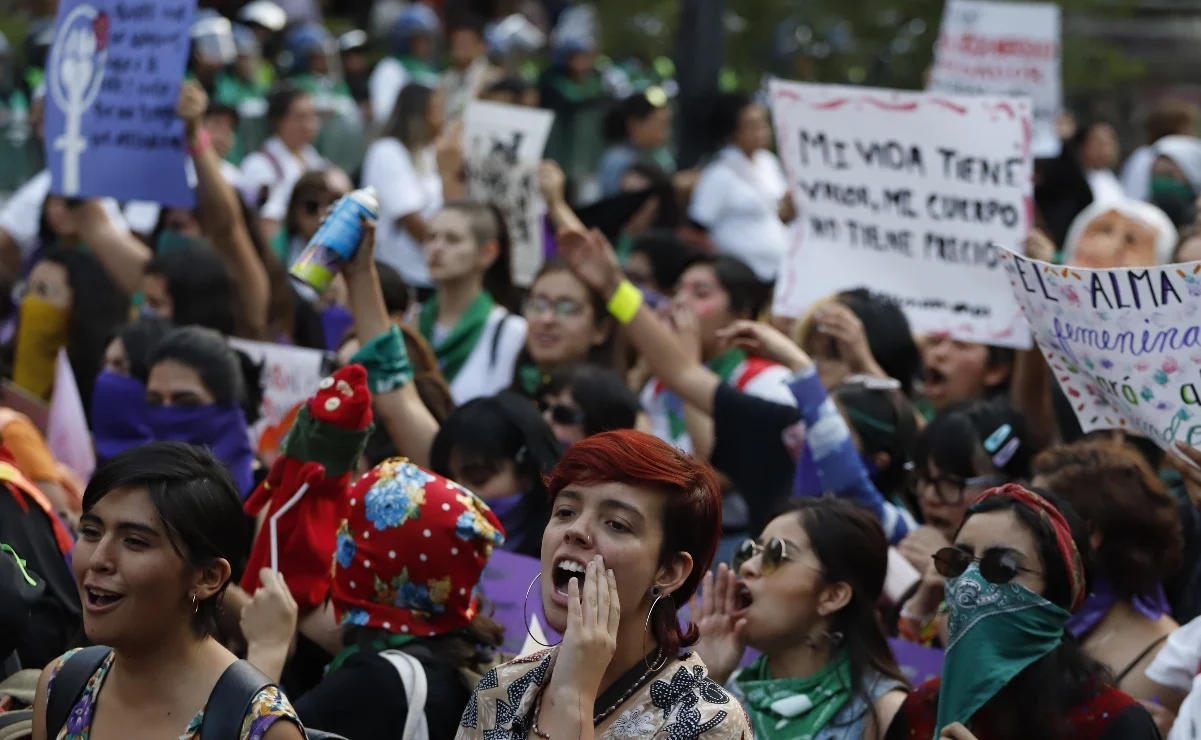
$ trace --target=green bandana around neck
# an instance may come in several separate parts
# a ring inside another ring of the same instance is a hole
[[[1026,667],[1052,652],[1061,642],[1070,616],[1069,612],[1022,586],[1014,584],[993,584],[984,579],[974,562],[963,575],[947,581],[948,641],[938,699],[935,738],[941,729],[955,722],[966,725],[975,713]]]
[[[816,674],[807,678],[772,679],[766,656],[761,656],[737,677],[736,682],[745,696],[744,704],[751,718],[755,737],[764,740],[811,740],[847,705],[851,697],[850,659],[847,651],[841,650],[832,661]]]
[[[385,638],[373,641],[369,647],[370,652],[376,654],[389,650],[398,649],[412,642],[418,638],[412,635],[392,634]],[[327,675],[337,671],[348,658],[364,649],[358,644],[354,644],[344,648],[329,664],[326,670]]]
[[[728,384],[734,372],[748,357],[742,349],[731,348],[715,356],[705,363],[708,368],[718,375],[723,384]],[[672,439],[680,439],[687,431],[684,415],[684,406],[683,401],[669,392],[664,392],[671,395],[665,399],[669,428]]]
[[[548,377],[533,363],[521,364],[517,371],[517,376],[521,387],[531,399],[536,395],[542,384]]]
[[[467,361],[483,333],[492,310],[496,304],[488,291],[481,291],[460,318],[455,326],[442,342],[435,344],[433,334],[438,311],[438,301],[437,296],[432,297],[422,309],[419,326],[422,335],[433,345],[439,366],[448,383],[452,383]]]

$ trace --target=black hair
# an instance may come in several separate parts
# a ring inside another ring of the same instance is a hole
[[[84,409],[91,409],[90,402],[95,379],[103,366],[104,354],[110,339],[118,327],[129,319],[129,296],[117,285],[103,265],[92,253],[69,249],[52,248],[41,256],[41,260],[58,264],[66,271],[73,298],[70,309],[70,328],[66,351],[76,382]]]
[[[888,375],[901,383],[904,394],[912,397],[914,381],[920,371],[921,355],[912,334],[909,323],[900,307],[892,300],[863,288],[840,292],[837,297],[838,302],[850,309],[863,325],[869,347],[875,360]]]
[[[1004,395],[1008,394],[1012,377],[1012,370],[1016,361],[1016,352],[1013,348],[987,345],[986,368],[990,370],[1006,366],[1010,371],[1001,382],[986,389],[986,393],[991,396]]]
[[[409,289],[403,278],[395,268],[388,264],[376,261],[375,265],[386,309],[389,314],[404,314],[410,306],[412,301]]]
[[[721,146],[730,140],[737,132],[742,114],[746,109],[755,104],[754,99],[748,94],[744,92],[729,92],[720,94],[713,100],[710,110],[709,121],[709,134],[715,146]]]
[[[633,429],[641,407],[638,399],[617,373],[608,369],[581,363],[562,367],[553,371],[538,393],[540,399],[550,395],[556,395],[566,390],[570,392],[575,404],[583,414],[583,430],[586,436],[619,429]]]
[[[884,587],[888,566],[888,540],[876,516],[867,510],[849,501],[831,496],[800,499],[791,504],[791,515],[797,516],[821,567],[821,579],[824,584],[846,583],[852,588],[852,598],[848,604],[830,617],[828,632],[842,634],[841,648],[848,653],[850,665],[850,692],[858,697],[865,708],[862,715],[848,720],[847,724],[857,724],[868,712],[879,725],[872,697],[867,693],[871,686],[871,674],[875,673],[907,685],[907,680],[897,664],[876,611]]]
[[[487,22],[483,16],[470,10],[460,10],[448,14],[446,33],[448,37],[456,31],[465,30],[474,32],[482,39],[484,38]]]
[[[889,465],[875,473],[873,480],[877,488],[886,495],[907,493],[914,452],[919,432],[915,410],[900,391],[874,387],[861,383],[844,383],[829,394],[843,410],[850,424],[860,439],[863,456],[870,457],[883,452],[889,455]]]
[[[158,344],[151,353],[148,364],[151,368],[160,363],[168,360],[177,362],[195,370],[206,388],[218,404],[235,403],[243,404],[246,397],[245,380],[242,364],[238,354],[227,343],[225,337],[215,331],[197,326],[185,326],[171,331]]]
[[[442,424],[432,443],[430,461],[432,471],[454,480],[450,467],[451,455],[457,452],[465,467],[479,467],[482,473],[491,476],[504,461],[513,461],[518,478],[528,481],[529,488],[525,492],[524,503],[527,508],[527,519],[537,525],[532,531],[540,532],[549,518],[550,497],[543,478],[556,466],[561,454],[558,441],[533,404],[517,394],[505,391],[490,397],[477,398],[458,408]],[[533,554],[540,545],[540,536],[537,543],[526,543],[536,549],[524,554]],[[469,488],[478,481],[457,481]]]
[[[267,109],[266,118],[273,133],[276,127],[288,114],[296,100],[309,94],[291,82],[283,82],[272,89],[269,93],[267,99]]]
[[[469,200],[454,200],[444,204],[441,210],[457,212],[465,216],[477,250],[492,240],[497,243],[498,251],[497,257],[483,274],[483,286],[497,303],[515,314],[520,308],[517,290],[512,281],[512,250],[510,233],[503,213],[496,204]]]
[[[380,138],[393,138],[399,141],[414,155],[432,140],[432,132],[428,129],[427,114],[434,91],[430,88],[416,83],[412,83],[405,86],[398,95],[392,110],[380,132]]]
[[[519,100],[525,95],[534,89],[534,87],[521,78],[513,75],[508,75],[486,87],[483,95],[506,94],[513,95],[515,99]]]
[[[232,278],[225,263],[206,241],[199,240],[194,244],[155,255],[146,266],[145,274],[163,277],[173,304],[173,321],[178,326],[196,325],[212,329],[228,336],[234,336],[239,303]]]
[[[230,105],[211,100],[205,114],[205,117],[223,116],[228,118],[232,121],[234,130],[240,125],[240,116],[236,108]]]
[[[642,234],[635,238],[630,252],[644,254],[650,263],[656,286],[661,293],[670,293],[687,267],[694,263],[699,250],[678,237],[674,232],[665,230],[656,230]]]
[[[155,316],[144,316],[133,322],[125,324],[117,330],[113,338],[121,340],[129,363],[130,375],[144,385],[147,380],[150,368],[149,358],[155,347],[173,329],[171,320]]]
[[[630,120],[645,120],[661,107],[653,104],[645,92],[636,92],[613,104],[606,113],[602,125],[602,135],[606,142],[617,143],[624,141],[628,138],[628,124]]]
[[[769,295],[769,289],[746,263],[735,257],[727,255],[718,255],[698,251],[693,254],[684,271],[698,265],[707,265],[711,267],[718,282],[728,297],[729,313],[735,317],[755,320],[760,314],[766,305]]]
[[[249,555],[250,530],[248,520],[243,514],[241,497],[229,472],[207,449],[178,442],[153,442],[118,453],[94,473],[83,495],[83,511],[85,515],[103,498],[117,488],[144,487],[163,524],[172,547],[189,566],[197,570],[209,567],[220,558],[228,561],[234,573],[214,596],[198,603],[191,620],[193,629],[203,637],[214,633],[222,599],[228,585],[237,579]]]
[[[930,462],[934,463],[942,473],[966,479],[982,475],[981,465],[990,465],[1012,482],[1030,478],[1033,458],[1037,452],[1027,434],[1024,417],[1016,410],[1007,398],[1000,398],[960,402],[940,411],[919,435],[914,452],[915,469],[920,476],[927,471]],[[990,458],[1012,439],[1018,439],[1017,448],[1003,465],[997,466]],[[997,450],[986,451],[983,446],[985,441],[1005,427],[1010,427]]]
[[[1103,685],[1113,683],[1112,676],[1104,666],[1087,655],[1078,641],[1065,630],[1064,639],[1051,652],[1031,664],[1012,679],[980,711],[978,715],[993,737],[1003,740],[1018,740],[1029,736],[1029,727],[1039,727],[1049,730],[1047,737],[1058,737],[1065,731],[1071,709],[1082,704]],[[976,503],[965,512],[964,523],[977,514],[1010,510],[1035,539],[1043,565],[1043,598],[1069,611],[1072,605],[1071,573],[1060,552],[1054,530],[1045,515],[1010,497],[992,497]],[[1086,525],[1072,507],[1055,494],[1038,489],[1029,489],[1046,499],[1066,520],[1082,563],[1088,567],[1089,540]]]
[[[681,223],[681,211],[671,174],[654,162],[639,160],[628,166],[622,175],[623,180],[627,175],[635,175],[645,178],[649,183],[648,189],[658,197],[658,212],[651,228],[661,230],[673,230]]]

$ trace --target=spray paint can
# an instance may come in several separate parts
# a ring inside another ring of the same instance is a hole
[[[337,201],[329,214],[290,269],[290,274],[296,279],[310,286],[319,293],[324,293],[344,263],[351,261],[355,256],[363,236],[362,219],[376,220],[378,212],[378,199],[374,188],[368,187],[351,192]]]

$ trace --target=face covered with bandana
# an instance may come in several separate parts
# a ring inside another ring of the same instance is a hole
[[[1061,512],[1041,496],[1013,483],[988,492],[970,509],[953,545],[934,554],[935,567],[946,579],[946,599],[948,607],[948,641],[938,704],[937,729],[955,722],[965,723],[1024,669],[1053,652],[1062,642],[1071,613],[1083,600],[1085,592],[1084,571],[1072,530]],[[1063,606],[1046,599],[1050,572],[1066,572],[1068,595]],[[1048,549],[1042,540],[1053,542],[1054,561],[1045,562],[1043,555]]]
[[[13,371],[13,383],[48,401],[53,385],[55,364],[58,351],[67,345],[70,333],[70,318],[73,296],[66,267],[56,261],[42,260],[35,265],[27,279],[15,292],[14,299],[20,305]]]

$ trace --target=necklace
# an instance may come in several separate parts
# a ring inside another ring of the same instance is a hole
[[[651,669],[648,663],[647,669],[624,693],[607,708],[594,715],[593,719],[594,727],[599,725],[636,692],[641,689],[662,666],[656,669]],[[533,709],[533,720],[531,729],[536,736],[542,740],[551,740],[550,735],[539,728],[538,723],[542,699],[540,695]],[[653,663],[659,665],[661,650],[656,650]]]

